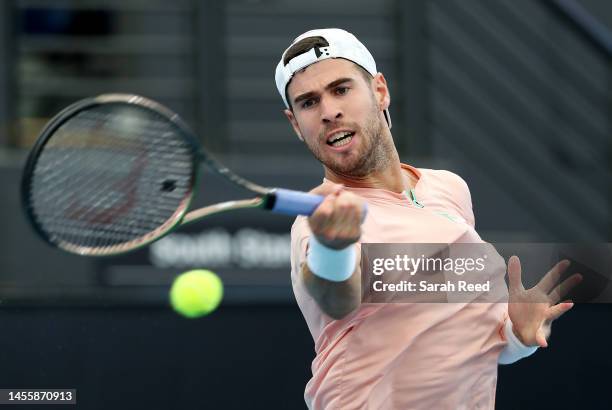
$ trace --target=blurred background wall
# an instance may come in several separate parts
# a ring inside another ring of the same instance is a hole
[[[123,257],[92,260],[66,255],[47,247],[33,235],[20,210],[19,186],[21,169],[28,150],[44,123],[62,108],[80,98],[107,92],[137,93],[160,101],[182,115],[209,149],[240,174],[264,184],[308,190],[322,179],[322,169],[291,131],[273,81],[273,71],[281,53],[295,36],[311,28],[342,27],[356,34],[372,52],[392,91],[393,136],[403,161],[419,167],[448,169],[461,175],[470,186],[478,231],[485,240],[501,242],[612,242],[611,38],[612,4],[602,0],[386,0],[378,1],[202,0],[146,1],[128,0],[6,0],[0,3],[0,322],[2,326],[0,387],[77,387],[82,408],[185,408],[195,405],[208,408],[303,408],[302,394],[314,353],[310,336],[292,295],[289,278],[289,230],[293,219],[247,211],[229,216],[221,215],[185,229],[144,250]],[[520,364],[501,369],[497,408],[611,408],[604,381],[612,366],[606,347],[611,309],[606,305],[579,305],[555,326],[551,348]],[[174,275],[191,267],[215,268],[227,285],[226,298],[216,314],[198,321],[186,321],[168,311],[166,292]],[[204,170],[201,184],[207,195],[197,198],[196,206],[234,197],[240,193]]]

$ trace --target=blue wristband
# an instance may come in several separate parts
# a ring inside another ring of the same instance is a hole
[[[307,254],[307,264],[311,272],[320,277],[329,281],[340,282],[344,281],[351,277],[356,267],[356,245],[352,244],[345,248],[340,250],[332,249],[325,246],[318,241],[313,234],[309,239],[309,250]]]

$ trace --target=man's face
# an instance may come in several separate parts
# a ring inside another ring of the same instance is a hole
[[[376,95],[371,82],[367,82],[355,64],[345,59],[327,59],[309,66],[295,74],[287,89],[287,95],[294,111],[285,111],[295,130],[303,139],[315,157],[329,169],[339,174],[359,177],[363,177],[386,164],[388,144],[381,138],[385,124],[381,120],[380,95]]]

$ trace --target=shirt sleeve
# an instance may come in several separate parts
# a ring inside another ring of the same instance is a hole
[[[471,195],[470,190],[465,180],[460,176],[450,171],[444,170],[440,170],[440,176],[444,179],[447,186],[448,194],[450,196],[449,200],[457,207],[457,210],[462,218],[473,228],[475,228],[475,219],[473,211]]]
[[[472,203],[470,190],[465,180],[458,175],[455,174],[456,179],[461,199],[460,203],[463,216],[470,226],[475,227],[475,220]]]
[[[302,263],[304,263],[306,259],[306,253],[308,245],[308,240],[311,234],[305,217],[299,216],[301,217],[297,217],[291,229],[291,278],[295,289],[295,285],[299,283]]]

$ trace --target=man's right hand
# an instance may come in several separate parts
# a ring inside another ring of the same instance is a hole
[[[312,232],[322,244],[332,249],[342,249],[358,241],[361,235],[361,226],[364,211],[365,201],[358,196],[350,192],[343,190],[343,186],[338,184],[326,184],[312,190],[311,193],[325,196],[325,198],[312,215],[308,219],[310,228]]]

